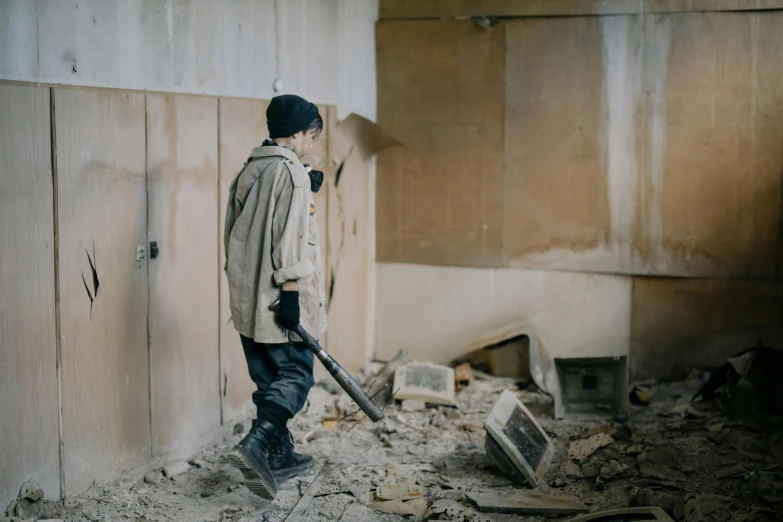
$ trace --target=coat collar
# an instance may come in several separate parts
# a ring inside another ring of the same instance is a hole
[[[262,145],[254,148],[250,154],[250,158],[258,158],[276,156],[280,156],[290,160],[294,160],[301,163],[297,155],[290,149],[280,146],[266,146]]]

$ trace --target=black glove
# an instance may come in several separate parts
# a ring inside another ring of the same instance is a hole
[[[288,330],[295,330],[299,323],[300,319],[299,296],[299,291],[282,291],[281,293],[279,306],[277,310],[277,321],[282,327]]]

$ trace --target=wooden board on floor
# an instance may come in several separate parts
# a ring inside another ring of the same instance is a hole
[[[647,53],[651,53],[661,39],[668,39],[670,48],[657,51],[668,56],[668,74],[660,103],[659,123],[651,121],[651,132],[660,127],[661,151],[652,146],[650,156],[658,159],[659,168],[650,168],[643,186],[652,211],[641,226],[649,232],[649,271],[637,266],[637,273],[702,276],[773,277],[775,273],[781,209],[781,159],[783,155],[783,65],[783,12],[715,13],[659,16],[655,18],[654,32],[648,35]]]
[[[145,165],[145,114],[144,93],[115,90],[55,88],[58,196],[60,309],[62,344],[63,461],[66,493],[73,496],[93,482],[115,476],[118,470],[134,466],[150,457],[150,422],[148,345],[147,338],[146,182]]]
[[[147,93],[147,155],[149,238],[159,249],[158,257],[149,259],[149,329],[151,374],[153,453],[157,455],[194,440],[220,425],[218,291],[219,278],[218,257],[218,100],[213,97]]]
[[[515,20],[506,24],[506,98],[504,144],[503,241],[509,266],[549,267],[607,272],[631,272],[630,246],[632,238],[636,144],[633,138],[636,120],[632,117],[622,119],[621,110],[633,115],[633,97],[620,86],[606,84],[605,78],[615,71],[618,80],[634,68],[632,52],[606,64],[603,40],[610,37],[628,49],[639,49],[641,17],[612,17],[618,24],[595,17],[573,17],[569,18]]]
[[[219,299],[220,343],[222,415],[223,422],[227,422],[243,412],[245,407],[251,402],[251,395],[256,388],[249,376],[242,346],[238,334],[231,321],[228,281],[224,269],[225,264],[224,229],[227,200],[230,185],[250,155],[251,150],[268,137],[265,114],[269,101],[232,98],[220,98],[219,103],[219,204],[219,269],[220,287]]]
[[[783,313],[783,282],[704,279],[679,279],[634,277],[633,283],[631,334],[631,379],[642,380],[649,377],[662,378],[679,378],[685,376],[693,369],[722,365],[728,357],[754,345],[759,340],[769,346],[782,346],[781,318]]]
[[[58,499],[60,495],[57,362],[55,319],[54,223],[50,120],[50,89],[32,86],[0,85],[0,234],[3,246],[0,276],[0,423],[0,506],[6,506],[18,493],[23,483],[33,481],[43,488],[46,499]]]
[[[377,193],[377,261],[478,266],[498,266],[502,259],[501,223],[502,211],[504,68],[505,36],[502,23],[490,32],[468,22],[423,21],[419,22],[382,22],[377,25],[378,124],[406,144],[381,153],[378,159]]]

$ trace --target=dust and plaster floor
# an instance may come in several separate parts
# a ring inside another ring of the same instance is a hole
[[[355,409],[347,396],[333,394],[322,387],[314,387],[305,410],[291,423],[298,451],[315,455],[320,463],[313,473],[282,483],[277,497],[272,503],[256,497],[240,484],[241,474],[220,462],[220,457],[240,439],[250,419],[241,420],[235,432],[193,456],[188,472],[154,483],[123,478],[111,484],[97,484],[64,507],[41,500],[20,499],[8,514],[19,520],[36,518],[41,515],[75,521],[284,521],[318,476],[320,484],[309,492],[316,494],[298,521],[395,521],[416,519],[374,511],[366,506],[375,501],[372,489],[383,483],[411,481],[426,489],[426,500],[452,499],[447,511],[429,516],[433,519],[474,521],[538,521],[546,518],[476,512],[465,496],[466,491],[512,492],[519,489],[491,465],[485,453],[483,422],[498,394],[509,387],[529,408],[557,444],[557,451],[540,490],[553,494],[571,494],[581,499],[592,512],[628,506],[628,491],[633,486],[653,487],[688,499],[685,518],[688,522],[775,520],[774,508],[783,506],[783,434],[758,432],[745,424],[721,416],[716,410],[687,406],[699,381],[657,386],[650,406],[633,408],[627,424],[554,421],[551,398],[536,391],[518,390],[511,380],[484,377],[457,394],[458,410],[446,408],[409,412],[390,404],[383,421],[376,424],[345,419],[333,427],[321,420]],[[599,433],[612,435],[612,443],[578,463],[568,458],[569,443]],[[604,475],[596,488],[596,475]]]

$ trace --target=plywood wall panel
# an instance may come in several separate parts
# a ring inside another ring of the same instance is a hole
[[[365,363],[368,320],[368,300],[369,264],[367,255],[368,237],[369,164],[363,160],[358,149],[353,149],[341,165],[339,177],[329,185],[328,204],[329,282],[327,287],[329,328],[326,348],[348,372],[361,369]]]
[[[633,379],[660,378],[681,378],[695,368],[719,367],[729,357],[761,340],[768,346],[781,346],[783,335],[781,320],[783,309],[783,283],[739,280],[651,278],[635,277],[633,283],[631,341],[631,370]]]
[[[666,146],[650,152],[662,168],[649,170],[648,188],[660,192],[659,209],[646,225],[660,237],[652,246],[650,273],[667,275],[771,277],[775,274],[781,203],[781,163],[783,156],[783,67],[783,12],[719,13],[654,16],[654,25],[670,24],[671,37],[667,79],[658,137]],[[653,106],[651,126],[655,124],[656,113]]]
[[[575,17],[559,19],[529,19],[512,21],[507,24],[506,82],[504,147],[505,171],[503,198],[503,241],[509,266],[548,267],[622,273],[632,271],[631,249],[639,144],[635,137],[637,122],[635,103],[640,83],[641,17]]]
[[[423,22],[382,22],[377,25],[378,101],[378,124],[407,145],[384,152],[378,159],[377,194],[377,260],[385,261],[484,266],[497,266],[502,257],[501,230],[504,63],[505,34],[503,24],[488,32],[468,22],[427,21]]]
[[[220,425],[218,288],[220,271],[218,265],[218,98],[156,93],[148,93],[146,98],[147,116],[147,156],[149,237],[159,248],[158,258],[149,260],[149,311],[153,452],[159,454],[196,439]]]
[[[60,494],[57,363],[55,320],[54,222],[50,121],[50,92],[48,88],[14,85],[0,85],[0,241],[3,245],[0,260],[0,420],[0,506],[5,506],[17,495],[22,484],[30,480],[40,484],[47,499],[58,499]]]
[[[220,204],[219,223],[220,332],[221,390],[223,420],[226,422],[240,414],[251,401],[251,395],[256,388],[249,376],[244,354],[238,333],[231,322],[231,317],[228,282],[225,273],[224,225],[229,186],[248,158],[253,147],[260,145],[268,136],[265,114],[269,101],[231,98],[221,98],[219,114],[219,200]]]
[[[55,92],[56,119],[59,244],[59,274],[61,302],[63,446],[63,459],[66,493],[71,495],[83,490],[95,480],[108,479],[122,469],[138,464],[150,456],[150,418],[147,328],[147,262],[144,253],[146,238],[145,114],[143,93],[105,90],[57,88]]]

